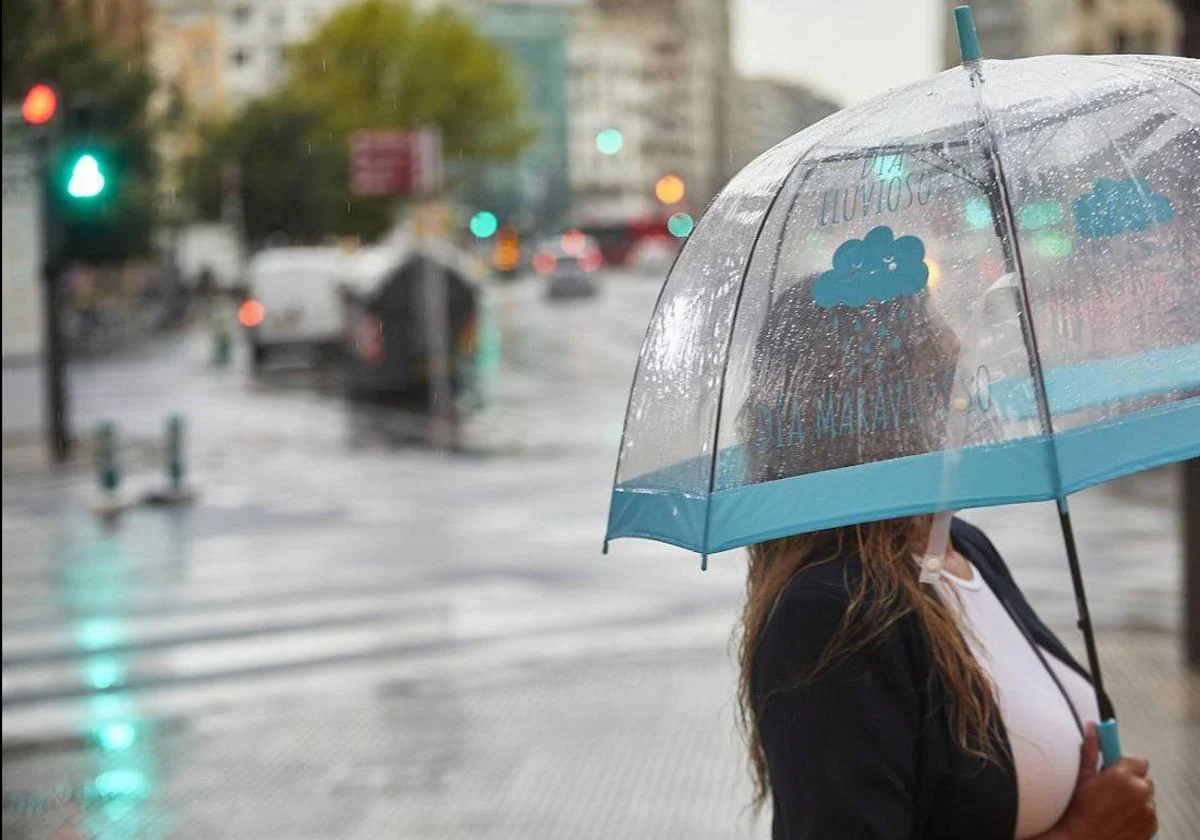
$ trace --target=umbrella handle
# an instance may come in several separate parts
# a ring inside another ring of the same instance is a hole
[[[1123,756],[1119,736],[1118,725],[1116,719],[1109,719],[1100,723],[1096,726],[1102,757],[1102,767],[1107,768]]]

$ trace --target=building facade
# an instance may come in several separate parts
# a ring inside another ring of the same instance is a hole
[[[652,47],[655,38],[641,15],[616,14],[590,3],[573,14],[569,56],[571,113],[569,143],[569,160],[576,220],[583,223],[625,219],[648,215],[654,211],[653,185],[658,168],[652,156],[655,130]]]
[[[569,83],[568,42],[571,8],[578,4],[564,0],[560,2],[508,2],[499,0],[479,3],[472,14],[483,35],[504,49],[511,57],[526,110],[537,132],[532,144],[513,163],[491,163],[477,167],[471,181],[471,202],[496,214],[502,222],[528,230],[543,230],[555,227],[567,214],[571,201],[569,169]]]
[[[595,0],[576,10],[572,20],[571,65],[571,174],[577,219],[584,222],[621,220],[678,210],[699,213],[736,168],[730,106],[733,96],[728,0]],[[655,199],[655,183],[667,174],[681,178],[686,188],[683,200],[668,208]],[[617,130],[624,140],[619,151],[608,154],[596,144],[600,131]]]
[[[51,0],[63,13],[84,20],[89,28],[106,41],[122,48],[145,48],[149,39],[152,10],[151,0]]]
[[[1048,54],[1180,54],[1183,36],[1183,17],[1177,5],[1169,0],[973,0],[971,7],[985,57],[1006,59]],[[955,29],[951,22],[945,30],[944,63],[948,67],[960,63]],[[948,0],[945,20],[952,21],[950,9],[958,3]]]
[[[760,154],[783,140],[839,110],[839,106],[802,86],[787,82],[771,79],[738,77],[735,86],[735,105],[732,112],[736,129],[734,137],[734,159],[738,168],[743,167]]]
[[[287,46],[307,40],[331,14],[354,0],[156,0],[153,27],[153,50],[155,66],[164,82],[177,85],[188,105],[200,112],[227,113],[246,101],[267,93],[283,80]]]

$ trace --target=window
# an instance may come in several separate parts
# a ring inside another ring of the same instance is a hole
[[[234,7],[231,13],[236,24],[241,25],[248,23],[252,15],[253,9],[248,5],[239,5]]]
[[[232,63],[236,66],[243,66],[249,63],[253,57],[251,51],[241,48],[239,48],[232,53],[231,58]]]

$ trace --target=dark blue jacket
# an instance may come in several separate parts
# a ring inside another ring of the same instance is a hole
[[[861,574],[861,561],[852,555],[803,569],[788,585],[764,628],[752,677],[759,717],[760,735],[768,761],[774,807],[774,840],[950,840],[1013,840],[1017,813],[1017,787],[1006,735],[1000,764],[971,757],[957,746],[949,730],[944,686],[935,677],[929,641],[914,615],[906,617],[872,646],[856,652],[817,679],[799,687],[795,684],[809,673],[844,616],[850,592]],[[1046,650],[1086,677],[1083,669],[1029,606],[995,548],[980,530],[958,519],[951,526],[954,546],[969,559],[1029,633]]]

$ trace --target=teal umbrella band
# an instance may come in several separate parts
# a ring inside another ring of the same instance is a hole
[[[613,490],[607,538],[636,537],[655,539],[701,553],[715,553],[778,537],[866,521],[933,512],[943,507],[958,509],[1050,500],[1129,474],[1200,455],[1195,429],[1200,427],[1200,399],[1196,398],[1055,434],[1053,448],[1049,436],[1039,435],[1004,442],[966,447],[954,453],[938,452],[865,464],[718,491],[709,496],[670,488],[674,481],[699,469],[700,458],[619,485]],[[944,460],[952,453],[961,458],[954,494],[946,499],[943,488]],[[741,457],[741,446],[723,450],[718,461],[720,471],[735,471]],[[1061,487],[1055,484],[1052,461],[1057,453]],[[706,511],[710,522],[705,534]]]

